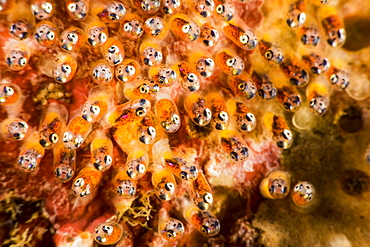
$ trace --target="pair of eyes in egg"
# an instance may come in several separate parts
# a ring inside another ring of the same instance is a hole
[[[281,192],[281,194],[286,194],[288,191],[287,187],[285,185],[284,188],[282,184],[278,184],[278,188],[280,188]],[[272,184],[271,186],[270,184],[269,191],[271,194],[275,194],[277,193],[277,189],[275,185]]]
[[[251,83],[249,86],[248,83],[249,82],[244,81],[240,82],[237,86],[237,87],[239,91],[243,91],[247,89],[248,89],[248,86],[251,90],[251,91],[255,90],[255,86]]]
[[[132,178],[133,174],[135,173],[134,170],[138,172],[139,174],[143,174],[144,173],[146,169],[144,164],[138,163],[140,164],[138,164],[135,166],[133,166],[131,165],[127,172],[127,175]]]
[[[63,138],[63,142],[67,143],[68,142],[72,141],[73,137],[73,135],[71,133],[67,132],[65,132]],[[77,148],[81,146],[84,141],[84,138],[80,136],[79,136],[75,139],[74,143]]]
[[[113,233],[114,227],[110,225],[104,225],[102,228],[103,232],[109,235]],[[97,231],[96,233],[98,233]]]
[[[90,113],[92,113],[94,115],[99,115],[101,110],[99,106],[95,105],[91,105],[89,109]],[[83,110],[83,114],[86,114],[86,110]]]
[[[205,235],[209,234],[213,231],[219,229],[219,224],[218,220],[214,219],[211,219],[209,220],[210,222],[209,226],[208,226],[204,224],[201,226],[201,230]]]
[[[73,32],[69,32],[67,35],[67,40],[66,39],[62,39],[61,41],[62,43],[66,43],[68,39],[68,41],[74,44],[76,44],[77,43],[79,38],[77,34]]]
[[[184,232],[184,227],[182,223],[178,221],[177,223],[174,222],[173,224],[171,221],[170,226],[172,229],[170,229],[166,230],[166,237],[170,239],[175,239],[179,232],[180,233]],[[175,230],[172,230],[173,228]]]
[[[228,118],[228,113],[227,113],[223,111],[222,111],[217,115],[219,116],[217,116],[219,120],[224,121],[224,122],[228,120],[229,116]]]
[[[107,37],[108,38],[106,33],[104,32],[100,32],[98,35],[98,39],[100,43],[104,43],[107,41]],[[89,39],[88,37],[88,42],[92,45],[96,45],[95,40],[94,42],[94,38],[96,38],[96,36],[97,35],[93,34],[89,36],[91,37]]]
[[[130,183],[123,186],[121,185],[119,185],[117,189],[117,193],[120,195],[126,194],[125,190],[124,189],[128,190],[127,191],[127,193],[130,197],[131,196],[135,195],[136,190],[134,186]]]
[[[67,64],[63,64],[62,66],[61,64],[61,71],[67,74],[69,74],[73,71],[72,70],[71,66]]]
[[[209,119],[207,118],[211,118],[212,114],[211,110],[208,108],[204,108],[202,112],[196,114],[197,116],[197,118],[202,118],[202,114],[205,118]]]
[[[297,19],[296,20],[289,18],[286,21],[289,27],[294,28],[304,24],[306,20],[306,14],[303,12],[297,15]],[[296,23],[296,21],[297,20],[298,23]]]
[[[106,224],[102,226],[102,230],[105,235],[112,235],[115,228],[113,225],[109,224]],[[107,240],[108,239],[104,236],[95,236],[95,240],[102,244],[106,244]],[[99,234],[100,232],[98,228],[96,229],[95,230],[95,234]],[[120,237],[118,238],[117,238],[116,242],[118,241]],[[117,225],[116,229],[118,227]],[[113,243],[108,243],[111,244]]]
[[[287,140],[291,140],[292,138],[292,134],[290,130],[286,129],[284,129],[281,133],[282,137]]]
[[[18,54],[17,55],[13,55],[7,58],[7,62],[6,60],[8,66],[12,67],[13,66],[15,61],[18,59],[18,65],[22,67],[24,67],[27,63],[27,58],[22,55]]]
[[[247,158],[249,153],[247,148],[246,147],[242,147],[240,151],[241,156],[240,154],[239,156],[239,153],[234,151],[230,152],[230,156],[233,160],[238,161],[245,158],[246,156]]]
[[[158,81],[161,85],[165,85],[169,83],[169,80],[175,80],[177,77],[176,72],[171,69],[164,69],[158,74],[160,75],[158,79]]]
[[[98,80],[100,79],[104,79],[108,81],[110,81],[112,78],[113,76],[111,72],[110,74],[110,70],[107,66],[101,65],[99,67],[95,67],[98,69],[94,69],[92,74],[93,78]]]
[[[68,10],[72,13],[76,13],[77,11],[77,10],[81,9],[81,12],[86,11],[87,11],[87,4],[86,6],[85,1],[80,1],[77,3],[71,3],[67,6]]]
[[[137,29],[136,32],[139,33],[141,33],[143,31],[142,27],[142,23],[138,20],[135,19],[131,20],[131,21],[124,24],[124,31],[129,32],[130,32],[134,29],[134,25]]]
[[[325,99],[321,98],[323,97],[317,97],[319,98],[315,98],[311,99],[310,103],[310,107],[312,108],[316,108],[315,110],[319,115],[323,114],[326,110],[327,105]]]
[[[120,67],[116,70],[121,78],[118,78],[122,80],[123,78],[123,76],[122,76],[124,72],[127,73],[128,76],[133,76],[136,72],[136,70],[134,66],[130,65],[126,65],[124,68],[123,66],[124,70],[122,70],[122,67]]]
[[[349,83],[348,76],[344,71],[344,74],[340,75],[336,74],[332,74],[329,79],[332,84],[335,84],[339,82],[340,80],[340,85],[339,85],[341,89],[343,89],[347,88],[347,87]]]
[[[105,155],[103,159],[103,162],[107,165],[109,166],[112,162],[113,160],[111,155]],[[100,164],[100,160],[96,160],[99,162]]]
[[[19,122],[17,123],[15,122],[11,124],[13,126],[10,126],[16,129],[26,129],[28,128],[28,124],[24,122]]]
[[[50,41],[54,40],[55,38],[55,33],[52,31],[47,29],[50,29],[46,27],[44,31],[44,29],[39,30],[39,33],[36,32],[35,34],[35,38],[39,41],[42,41],[42,39],[41,35],[45,32],[47,31],[46,35],[46,39]]]
[[[45,13],[50,14],[52,12],[53,8],[52,4],[47,2],[41,5],[41,9],[44,10]],[[38,15],[40,13],[39,8],[39,6],[34,4],[35,5],[31,5],[31,10],[32,8],[33,15]]]
[[[144,1],[141,2],[141,7],[143,11],[151,11],[153,9],[158,9],[160,6],[160,1],[156,0],[150,0],[151,4],[148,3]]]
[[[14,139],[19,140],[23,139],[25,135],[22,133],[13,133],[20,130],[26,131],[28,128],[28,127],[27,123],[23,122],[14,122],[9,125],[8,130],[9,133]]]
[[[179,124],[180,122],[180,116],[176,114],[173,114],[171,117],[171,121],[175,124]]]
[[[7,96],[12,96],[14,93],[14,89],[12,87],[6,86],[3,88],[3,93]]]
[[[180,174],[180,178],[184,180],[189,180],[190,178],[190,177],[189,173],[192,174],[194,175],[194,176],[198,174],[198,171],[196,167],[194,166],[190,166],[189,171],[190,172],[188,173],[184,171],[181,171]]]
[[[232,67],[236,65],[237,65],[238,60],[235,58],[230,58],[226,60],[226,65],[230,67]],[[245,66],[242,64],[239,66],[242,68]]]
[[[146,84],[142,84],[139,88],[140,93],[145,94],[149,93],[151,90],[154,94],[155,93],[159,91],[159,86],[156,84],[154,85],[152,89],[150,89],[150,87]]]

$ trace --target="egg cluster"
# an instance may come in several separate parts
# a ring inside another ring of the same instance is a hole
[[[328,111],[331,88],[344,91],[349,85],[348,66],[343,60],[332,55],[345,43],[346,35],[339,9],[325,1],[309,1],[300,0],[284,1],[285,13],[278,17],[266,18],[262,28],[248,26],[244,16],[239,16],[236,6],[248,7],[249,1],[215,0],[151,0],[111,1],[67,0],[61,4],[53,0],[32,0],[30,4],[0,1],[1,13],[7,16],[11,39],[6,47],[5,62],[9,70],[21,73],[32,59],[30,40],[34,40],[39,45],[55,52],[55,60],[47,62],[43,69],[44,74],[54,79],[56,83],[65,84],[78,80],[77,74],[86,73],[90,81],[88,99],[75,111],[68,111],[64,103],[54,100],[45,105],[37,131],[19,117],[9,117],[0,124],[2,137],[23,142],[15,165],[24,172],[36,172],[47,149],[53,150],[53,169],[55,177],[63,184],[72,180],[71,190],[78,198],[94,197],[105,172],[114,167],[115,204],[119,213],[124,213],[138,195],[137,186],[146,173],[151,173],[151,181],[154,193],[160,201],[169,201],[178,196],[179,184],[185,188],[193,203],[183,208],[184,218],[205,236],[214,236],[220,232],[220,222],[211,211],[213,202],[212,189],[202,168],[194,164],[194,149],[170,146],[168,139],[181,138],[185,130],[187,138],[206,138],[215,143],[215,152],[222,152],[226,162],[246,162],[251,152],[243,135],[256,129],[257,120],[249,106],[252,99],[279,103],[283,111],[294,113],[293,124],[298,128],[308,128],[305,121],[313,115],[322,115]],[[260,119],[269,135],[279,148],[287,149],[293,144],[293,135],[283,116],[278,110],[272,108]],[[261,193],[265,198],[276,199],[286,197],[290,188],[289,174],[277,169],[261,182]],[[117,243],[125,235],[118,218],[96,225],[95,241],[105,245]],[[177,241],[184,235],[185,227],[181,221],[167,215],[160,218],[158,226],[160,235],[167,241]],[[22,90],[18,85],[2,81],[0,85],[0,104],[6,108],[21,104]],[[316,189],[308,182],[300,182],[294,187],[293,202],[300,207],[309,206]],[[76,161],[80,149],[90,143],[90,155],[87,163],[77,174]],[[62,10],[73,24],[60,30],[60,23],[52,22],[56,9]],[[88,68],[82,66],[81,58],[86,52],[92,60]],[[180,45],[172,51],[163,44],[176,41]],[[126,154],[127,159],[117,156],[117,146]],[[326,58],[325,51],[334,58]],[[280,30],[267,33],[275,27]],[[136,44],[129,48],[130,41]],[[225,90],[219,90],[220,84]]]

